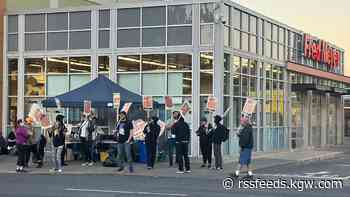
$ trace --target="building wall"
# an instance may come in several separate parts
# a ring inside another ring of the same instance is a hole
[[[5,0],[1,0],[0,3],[0,66],[0,76],[3,76],[3,67],[4,69],[3,60],[3,54],[4,39],[4,23],[5,5]],[[3,79],[4,78],[0,77],[0,111],[4,110],[3,109]],[[2,126],[2,112],[0,115],[0,136],[3,129]]]

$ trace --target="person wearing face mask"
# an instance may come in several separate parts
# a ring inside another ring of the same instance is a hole
[[[202,169],[204,166],[205,168],[208,161],[208,168],[211,168],[212,154],[212,149],[211,136],[212,132],[211,131],[212,127],[211,124],[208,124],[207,120],[204,116],[203,118],[201,118],[200,126],[196,132],[197,136],[199,136],[200,142],[200,149],[203,156],[203,164],[201,165]]]
[[[253,139],[253,132],[252,125],[251,125],[249,117],[243,116],[242,116],[240,120],[240,123],[243,128],[236,134],[239,138],[240,154],[238,167],[233,176],[236,178],[238,177],[241,170],[242,170],[243,166],[246,166],[248,171],[248,178],[251,178],[253,175],[252,171],[250,167],[252,151],[254,142]]]
[[[25,127],[23,122],[21,118],[17,121],[16,130],[16,138],[17,156],[17,165],[16,172],[25,172],[24,168],[25,164],[25,146],[27,143],[29,135],[28,133],[28,129]]]
[[[124,170],[124,162],[126,156],[127,161],[129,164],[129,171],[131,174],[134,170],[133,169],[132,161],[131,146],[132,148],[133,135],[132,131],[133,127],[132,123],[128,120],[126,112],[122,111],[119,116],[120,118],[116,126],[116,130],[115,134],[117,142],[118,142],[117,146],[118,152],[118,161],[120,162],[120,166],[118,170],[119,172]]]
[[[147,168],[149,169],[153,169],[156,157],[157,144],[157,140],[160,132],[160,127],[158,124],[158,117],[153,116],[145,128],[143,132],[145,135],[145,140],[147,156]]]
[[[175,122],[172,127],[176,142],[176,156],[178,164],[178,169],[177,174],[189,173],[191,172],[190,165],[190,161],[188,155],[188,149],[190,138],[190,130],[189,126],[184,120],[184,119],[178,111],[173,112],[173,117],[175,120]],[[183,163],[184,163],[185,161],[185,172],[184,169]]]
[[[223,170],[222,163],[221,143],[225,141],[225,136],[228,131],[228,130],[225,126],[221,124],[222,117],[218,115],[217,114],[214,118],[214,127],[212,139],[213,144],[214,148],[215,166],[216,169],[219,170]]]

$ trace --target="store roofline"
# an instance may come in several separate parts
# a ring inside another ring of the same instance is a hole
[[[289,71],[293,71],[307,75],[313,76],[326,79],[332,80],[345,83],[350,84],[350,77],[344,76],[346,75],[341,75],[316,69],[306,65],[303,65],[292,62],[288,61],[290,62],[287,62],[287,68]]]

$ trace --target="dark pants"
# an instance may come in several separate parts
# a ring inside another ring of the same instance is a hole
[[[200,141],[200,146],[201,152],[203,156],[203,164],[204,164],[208,163],[210,166],[212,159],[212,144],[207,141]]]
[[[189,170],[190,170],[190,163],[188,155],[188,142],[176,142],[176,154],[178,165],[179,172],[184,170],[183,162],[185,162],[185,165],[186,171]]]
[[[66,148],[64,145],[62,150],[61,157],[61,164],[64,165],[65,164],[64,160],[65,162]]]
[[[175,150],[174,152],[175,148],[176,150],[175,139],[168,139],[168,149],[169,165],[172,166],[173,164],[173,157]],[[177,163],[177,158],[176,161]]]
[[[222,158],[221,147],[221,143],[217,144],[218,143],[214,143],[214,151],[215,163],[215,167],[218,168],[222,168]]]
[[[32,156],[32,160],[33,164],[35,162],[37,162],[37,144],[32,144],[34,145],[27,145],[27,148],[25,156],[25,164],[28,166],[29,161],[31,156]]]
[[[44,146],[40,146],[39,144],[38,148],[37,157],[38,161],[38,165],[41,165],[39,166],[43,165],[43,161],[45,152],[44,151],[45,147]]]
[[[25,147],[26,146],[19,144],[16,145],[17,151],[17,166],[19,166],[24,167],[25,163],[25,156],[26,152]]]
[[[153,169],[155,161],[156,157],[156,155],[157,143],[155,142],[146,142],[146,146],[147,158],[147,165],[148,167],[152,167]]]
[[[92,145],[91,141],[86,140],[86,138],[80,138],[81,140],[81,144],[82,154],[84,157],[85,162],[91,162],[92,160],[91,155],[91,151],[88,149],[90,149]]]

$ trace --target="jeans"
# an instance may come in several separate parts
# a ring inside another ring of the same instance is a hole
[[[155,161],[156,157],[157,143],[155,142],[146,142],[146,146],[147,158],[147,165],[148,167],[152,167],[153,169]]]
[[[17,166],[24,167],[25,163],[25,149],[24,145],[18,144],[16,145],[17,151]]]
[[[175,139],[168,139],[168,149],[169,165],[172,166],[173,164],[173,157],[175,150],[174,152],[175,148],[176,150]],[[177,163],[177,158],[176,161]]]
[[[190,163],[188,155],[188,142],[176,142],[176,154],[178,165],[179,172],[184,170],[183,166],[183,162],[185,162],[185,165],[186,171],[190,170]]]
[[[214,151],[215,163],[215,167],[218,168],[222,168],[222,158],[221,147],[221,143],[219,144],[214,143]]]
[[[94,142],[92,142],[88,145],[90,145],[89,149],[91,161],[95,162],[97,161],[96,157],[97,153],[97,144]]]
[[[61,156],[63,150],[63,146],[58,146],[60,147],[53,147],[53,154],[52,156],[53,162],[55,169],[58,169],[56,170],[62,169]]]
[[[87,140],[85,140],[87,139],[82,137],[80,138],[81,140],[81,144],[82,154],[85,161],[86,162],[91,162],[92,160],[91,156],[91,152],[92,142]]]
[[[125,156],[130,167],[132,167],[132,161],[131,148],[131,144],[124,142],[126,143],[120,143],[117,145],[118,149],[118,159],[120,163],[120,167],[124,168],[122,167],[124,167]]]

